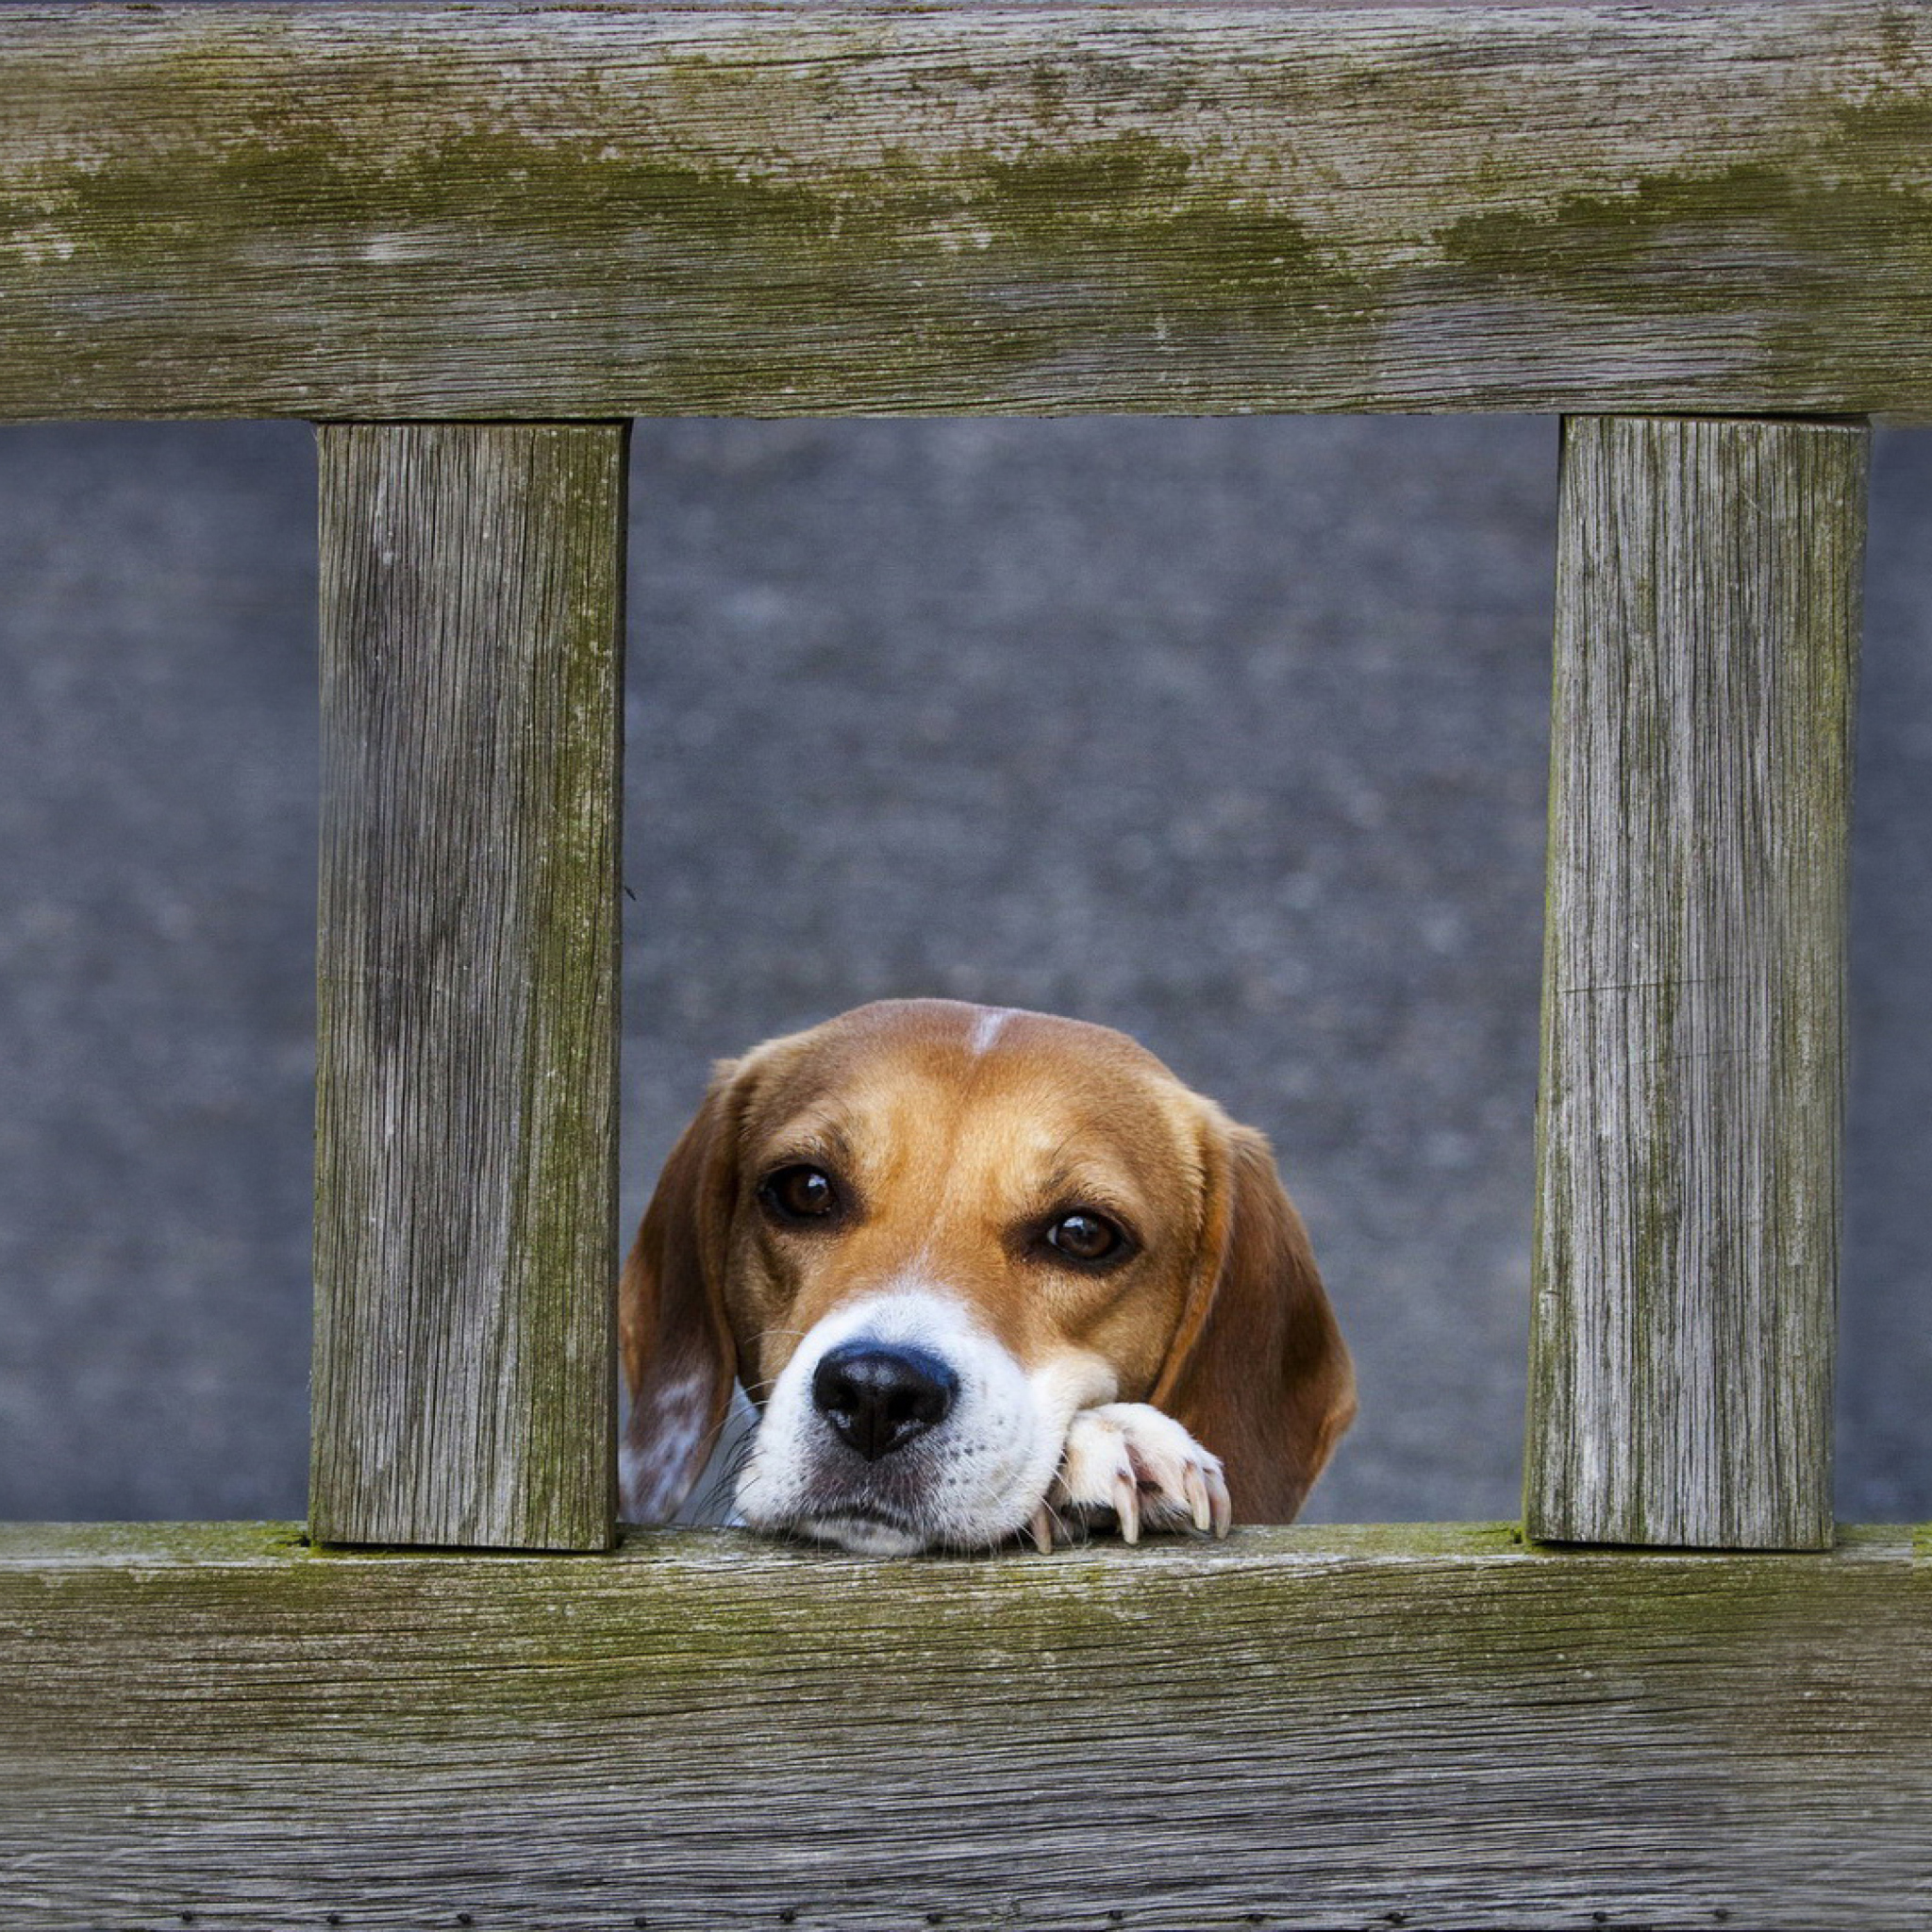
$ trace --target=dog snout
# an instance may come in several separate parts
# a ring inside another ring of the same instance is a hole
[[[870,1462],[902,1449],[944,1421],[959,1392],[958,1376],[943,1359],[920,1348],[857,1340],[828,1351],[816,1367],[812,1383],[812,1403],[838,1437]]]

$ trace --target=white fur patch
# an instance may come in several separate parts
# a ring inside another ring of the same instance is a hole
[[[692,1374],[654,1391],[646,1413],[633,1415],[619,1454],[620,1491],[625,1520],[642,1524],[665,1521],[682,1498],[681,1482],[689,1461],[697,1452],[708,1423],[711,1389],[705,1378]]]
[[[1007,1023],[1013,1015],[1013,1009],[997,1008],[983,1010],[976,1019],[969,1041],[969,1050],[975,1057],[981,1056],[991,1049]]]
[[[1111,1374],[1089,1359],[1057,1363],[1034,1374],[980,1327],[961,1300],[916,1275],[834,1311],[811,1329],[774,1385],[750,1457],[739,1480],[736,1505],[749,1527],[806,1536],[870,1555],[904,1555],[926,1547],[986,1548],[1025,1527],[1055,1477],[1074,1410],[1112,1393]],[[813,1376],[827,1350],[858,1340],[916,1348],[942,1359],[958,1377],[959,1391],[946,1418],[904,1449],[868,1463],[842,1443],[810,1399]]]

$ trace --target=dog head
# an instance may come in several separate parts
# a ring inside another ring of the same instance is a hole
[[[881,1554],[993,1545],[1024,1527],[1051,1484],[1074,1412],[1112,1400],[1153,1403],[1224,1459],[1238,1517],[1290,1521],[1354,1412],[1353,1374],[1301,1225],[1262,1139],[1185,1087],[1150,1053],[1109,1028],[1028,1012],[918,999],[873,1004],[720,1066],[702,1108],[669,1158],[623,1277],[621,1341],[633,1406],[625,1448],[626,1514],[652,1523],[674,1512],[701,1468],[738,1377],[764,1413],[736,1499],[747,1523]]]

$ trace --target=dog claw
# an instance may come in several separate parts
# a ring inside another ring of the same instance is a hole
[[[1077,1412],[1070,1424],[1060,1467],[1046,1501],[1063,1520],[1082,1527],[1109,1513],[1124,1542],[1138,1543],[1142,1534],[1185,1529],[1224,1537],[1232,1516],[1220,1460],[1204,1448],[1175,1421],[1145,1404],[1110,1404]]]
[[[1029,1526],[1031,1536],[1037,1549],[1042,1553],[1050,1554],[1054,1547],[1054,1538],[1052,1517],[1044,1501],[1035,1508]]]
[[[1183,1473],[1183,1486],[1194,1528],[1204,1532],[1209,1530],[1212,1521],[1212,1507],[1207,1481],[1200,1469],[1191,1464]]]

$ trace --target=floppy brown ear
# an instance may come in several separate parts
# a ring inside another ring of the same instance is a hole
[[[631,1405],[622,1457],[624,1519],[640,1524],[666,1523],[675,1514],[703,1468],[726,1412],[736,1373],[736,1356],[723,1300],[723,1270],[737,1181],[735,1068],[721,1066],[702,1107],[666,1161],[621,1278],[619,1309],[620,1343]]]
[[[1280,1183],[1267,1141],[1255,1131],[1215,1120],[1208,1125],[1208,1208],[1201,1266],[1152,1403],[1179,1422],[1202,1443],[1223,1458],[1237,1522],[1285,1524],[1291,1521],[1356,1411],[1353,1367],[1323,1287],[1305,1228]]]

